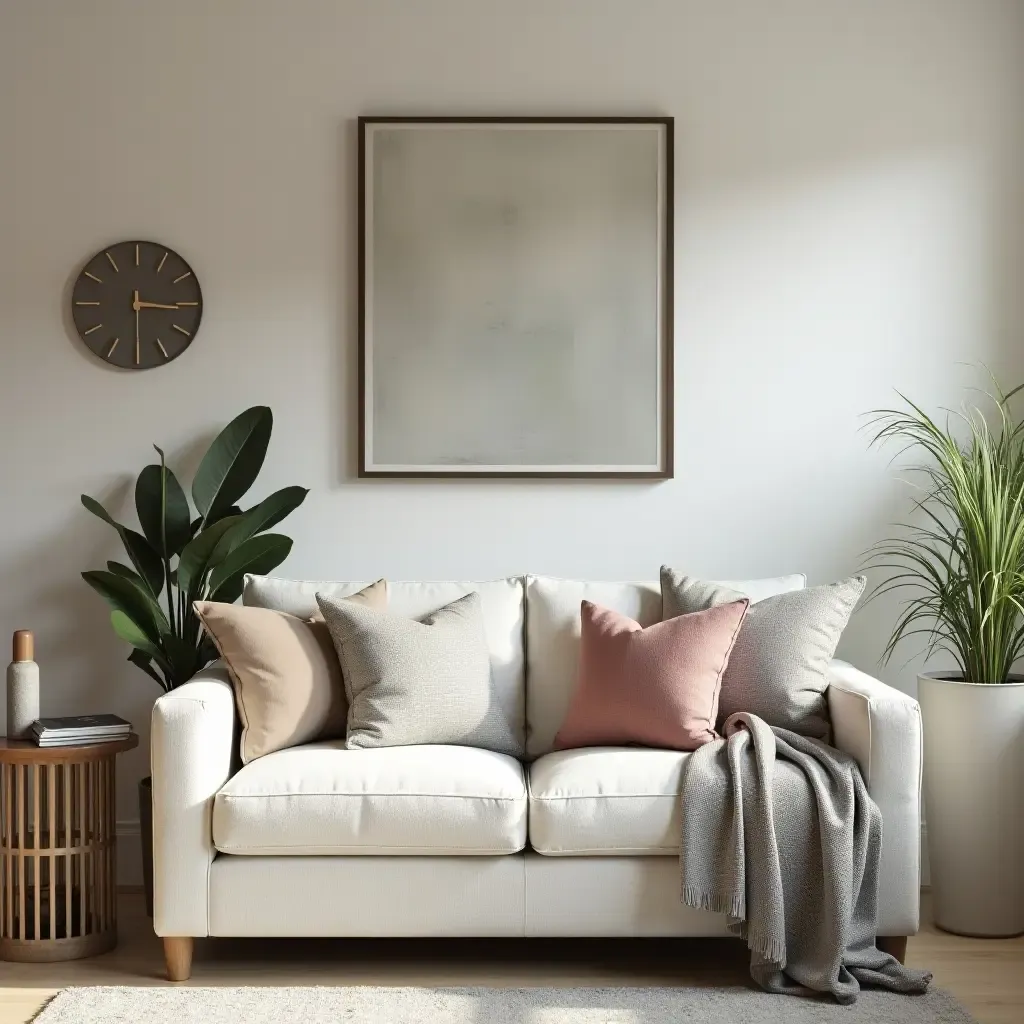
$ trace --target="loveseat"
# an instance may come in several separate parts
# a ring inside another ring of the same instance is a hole
[[[524,745],[524,760],[484,750],[454,746],[412,746],[349,751],[342,740],[320,741],[272,753],[240,766],[235,702],[228,674],[218,662],[155,702],[152,724],[155,931],[163,939],[170,978],[189,977],[194,936],[715,936],[728,934],[724,917],[684,907],[679,901],[680,788],[688,753],[640,748],[596,748],[551,752],[576,681],[581,599],[589,599],[649,625],[662,617],[658,583],[574,581],[528,576],[481,582],[389,582],[389,608],[418,618],[474,590],[480,593],[496,692]],[[830,665],[828,699],[835,745],[856,757],[884,822],[877,931],[895,952],[918,927],[921,745],[920,711],[914,699],[837,660]],[[244,601],[307,617],[317,612],[315,593],[346,597],[366,584],[248,579]],[[727,583],[756,600],[805,586],[803,575]]]

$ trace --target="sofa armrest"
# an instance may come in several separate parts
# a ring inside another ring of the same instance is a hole
[[[207,936],[209,926],[209,869],[216,854],[212,836],[212,799],[231,776],[235,760],[235,707],[232,687],[225,668],[218,662],[201,671],[192,681],[158,698],[152,711],[151,766],[153,781],[153,839],[154,927],[158,936]]]
[[[910,935],[918,931],[920,904],[922,730],[919,705],[913,698],[840,660],[830,663],[828,699],[835,746],[857,759],[869,792],[883,815],[883,836],[879,875],[879,935]]]

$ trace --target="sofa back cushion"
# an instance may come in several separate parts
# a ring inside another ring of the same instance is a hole
[[[523,645],[524,625],[524,588],[522,577],[488,581],[406,582],[388,580],[388,608],[391,613],[419,619],[473,592],[479,593],[495,691],[507,719],[513,726],[518,744],[522,749],[525,733],[525,661]],[[364,582],[295,581],[263,576],[247,575],[242,599],[245,605],[269,608],[308,618],[319,612],[314,595],[319,593],[336,598],[346,597],[367,586]]]
[[[539,576],[526,576],[526,744],[527,756],[532,759],[553,751],[555,737],[565,718],[577,681],[581,623],[581,601],[587,600],[618,612],[646,627],[662,620],[662,596],[659,582],[612,582],[568,580]],[[757,580],[728,582],[723,584],[749,597],[752,603],[777,594],[803,588],[807,579],[801,574]]]

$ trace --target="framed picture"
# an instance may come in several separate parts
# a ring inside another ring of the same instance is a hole
[[[673,118],[505,118],[365,117],[359,119],[359,476],[469,476],[671,478],[672,474],[672,332]]]

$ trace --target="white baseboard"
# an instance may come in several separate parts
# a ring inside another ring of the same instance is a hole
[[[141,886],[142,880],[140,833],[140,821],[125,820],[117,822],[116,830],[117,844],[117,884],[124,886]],[[921,832],[921,883],[923,888],[930,888],[930,873],[928,855],[926,825],[922,823]]]

